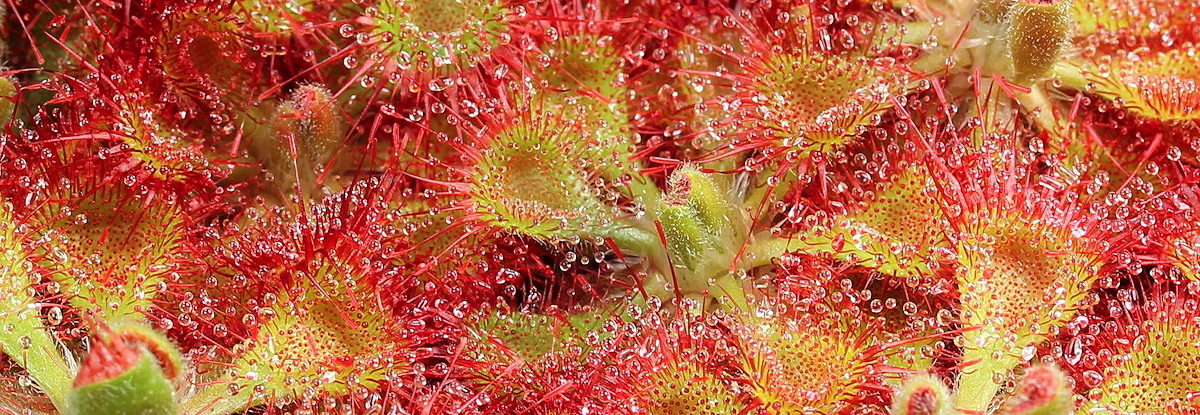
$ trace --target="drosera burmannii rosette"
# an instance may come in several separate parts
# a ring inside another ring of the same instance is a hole
[[[200,0],[94,3],[49,0],[4,3],[0,29],[0,272],[6,300],[0,310],[0,413],[79,414],[419,413],[424,414],[937,414],[1196,413],[1194,300],[1199,248],[1195,43],[1200,40],[1194,4],[1177,0],[684,0]]]

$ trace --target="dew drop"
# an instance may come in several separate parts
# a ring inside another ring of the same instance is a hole
[[[252,313],[246,313],[242,318],[242,324],[248,327],[252,328],[257,327],[257,322],[256,316]]]
[[[1172,146],[1167,149],[1167,158],[1172,161],[1179,161],[1182,157],[1182,153],[1179,147]]]
[[[47,309],[46,318],[47,324],[54,326],[60,325],[64,320],[62,308],[55,306]]]
[[[1073,365],[1078,364],[1082,357],[1083,353],[1082,341],[1077,337],[1070,341],[1063,352],[1063,357],[1068,364]]]
[[[415,109],[409,113],[407,119],[412,122],[417,122],[421,121],[424,117],[424,111],[420,109]]]
[[[396,118],[402,118],[397,112],[396,114],[395,106],[391,104],[384,104],[380,106],[380,112],[388,116]]]
[[[937,312],[936,317],[936,321],[939,326],[943,327],[947,327],[951,326],[954,322],[954,317],[952,311],[947,309],[942,309]]]

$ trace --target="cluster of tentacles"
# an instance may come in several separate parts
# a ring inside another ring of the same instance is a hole
[[[1200,177],[1200,9],[1190,0],[152,0],[141,1],[9,0],[0,8],[0,413],[27,414],[890,414],[1200,414]]]

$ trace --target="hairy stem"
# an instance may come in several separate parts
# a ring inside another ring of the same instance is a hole
[[[959,382],[956,399],[956,406],[959,411],[969,414],[987,414],[990,406],[1000,389],[1000,384],[995,381],[997,376],[1007,375],[1018,363],[1018,359],[1008,354],[1003,354],[997,359],[993,357],[997,345],[989,342],[978,346],[976,340],[987,331],[974,331],[964,334],[968,344],[963,353],[963,362],[976,362],[963,369]]]
[[[251,407],[254,403],[247,388],[242,388],[235,394],[231,394],[226,382],[216,382],[199,387],[198,391],[181,405],[183,414],[190,415],[204,414],[225,415],[239,412]]]
[[[45,393],[59,410],[66,410],[66,398],[71,386],[71,377],[70,370],[56,342],[45,329],[37,318],[33,317],[11,319],[15,328],[11,334],[0,336],[0,343],[5,353],[27,371],[30,377]]]
[[[771,235],[764,238],[751,244],[747,248],[745,256],[746,261],[744,264],[744,269],[751,269],[763,266],[770,265],[773,259],[780,257],[789,251],[789,248],[794,249],[795,247],[791,245],[791,239],[781,238]]]
[[[724,304],[732,305],[729,308],[745,311],[749,311],[749,304],[747,296],[739,280],[733,274],[727,273],[716,279],[716,290],[712,291],[713,296],[729,300]]]
[[[1051,67],[1051,74],[1054,79],[1058,79],[1065,85],[1077,90],[1081,91],[1085,91],[1089,82],[1082,72],[1078,65],[1071,63],[1061,62]]]

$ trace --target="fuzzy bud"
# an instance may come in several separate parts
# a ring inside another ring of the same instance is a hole
[[[728,227],[730,221],[729,216],[733,206],[723,194],[711,175],[702,172],[694,166],[687,166],[677,170],[671,177],[669,183],[674,196],[683,201],[694,209],[703,225],[715,232]]]
[[[315,188],[320,173],[333,158],[340,147],[345,133],[344,123],[338,111],[338,106],[328,89],[320,86],[306,85],[295,90],[289,99],[278,106],[269,122],[269,137],[256,143],[256,150],[263,158],[264,166],[276,177],[280,190],[288,191],[298,182],[302,190],[307,194]]]
[[[1008,414],[1015,415],[1064,415],[1073,413],[1072,394],[1068,381],[1064,373],[1057,367],[1041,365],[1030,368],[1020,383],[1014,395],[1007,404]]]
[[[920,375],[909,379],[897,393],[893,400],[891,415],[948,415],[954,413],[949,396],[948,390],[940,380],[930,375]]]
[[[1073,34],[1074,26],[1073,13],[1070,0],[1021,0],[1012,4],[1009,10],[1009,24],[1005,34],[1009,47],[1009,52],[1015,75],[1019,81],[1028,81],[1044,76],[1061,58]]]
[[[703,260],[704,253],[713,249],[720,249],[717,243],[722,232],[727,232],[732,226],[730,218],[735,209],[711,175],[702,172],[694,166],[684,166],[674,172],[668,182],[670,190],[668,195],[657,210],[672,258],[676,265],[694,270]]]
[[[691,205],[685,204],[663,203],[658,212],[658,217],[667,241],[668,249],[676,266],[682,266],[689,269],[694,269],[704,253],[713,243],[711,234],[704,227],[701,222],[699,213]]]

